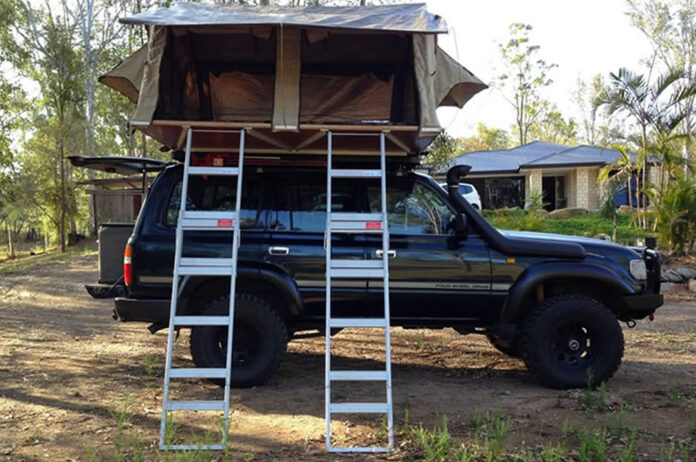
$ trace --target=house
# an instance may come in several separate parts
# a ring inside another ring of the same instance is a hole
[[[465,180],[477,188],[481,196],[483,208],[524,207],[534,193],[542,194],[546,209],[575,208],[598,209],[605,187],[598,182],[599,171],[605,166],[614,163],[620,158],[620,153],[613,149],[587,145],[571,146],[536,141],[514,148],[495,151],[479,151],[463,154],[450,161],[450,166],[466,164],[473,168]],[[658,161],[653,159],[648,168],[648,180],[655,184],[659,176]],[[628,204],[627,187],[615,194],[615,204],[620,205]],[[636,184],[635,178],[632,185],[635,205]],[[635,159],[635,154],[629,153],[631,157]]]

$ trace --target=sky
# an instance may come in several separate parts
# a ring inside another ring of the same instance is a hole
[[[589,81],[596,73],[606,76],[622,67],[640,70],[642,60],[650,56],[652,51],[649,42],[639,30],[632,26],[626,14],[627,6],[624,0],[425,0],[431,12],[443,16],[447,21],[450,33],[439,37],[439,45],[482,80],[490,85],[502,69],[498,44],[509,39],[508,27],[511,23],[520,22],[533,25],[529,42],[540,46],[539,57],[558,66],[550,74],[554,82],[546,91],[545,96],[558,105],[564,115],[578,117],[572,94],[579,78]],[[446,108],[438,111],[441,124],[452,136],[468,136],[475,133],[477,124],[481,122],[488,126],[507,129],[514,124],[514,110],[498,89],[490,88],[473,97],[462,110]]]

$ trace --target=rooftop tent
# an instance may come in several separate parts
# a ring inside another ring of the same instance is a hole
[[[169,148],[182,149],[186,127],[203,128],[248,128],[247,152],[273,152],[324,153],[326,148],[321,134],[327,129],[366,133],[389,130],[387,150],[390,154],[418,154],[440,131],[435,110],[442,105],[461,106],[487,86],[436,46],[436,35],[447,31],[441,17],[430,14],[422,4],[357,7],[260,7],[179,3],[171,7],[153,9],[122,20],[125,24],[139,24],[149,26],[147,53],[142,49],[100,78],[101,82],[138,101],[132,124]],[[193,150],[235,149],[236,137],[218,132],[196,135],[193,141]],[[374,152],[374,142],[367,137],[342,137],[334,143],[334,153]]]

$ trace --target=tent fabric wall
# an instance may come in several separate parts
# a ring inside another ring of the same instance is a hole
[[[304,75],[302,79],[302,99],[300,120],[307,123],[360,123],[377,122],[384,123],[389,121],[391,114],[391,104],[394,82],[393,77],[386,81],[379,80],[374,74],[362,74],[357,76]]]
[[[143,71],[143,74],[136,111],[132,119],[131,124],[136,125],[149,125],[156,110],[159,97],[160,66],[167,42],[168,27],[151,26],[150,31],[150,38],[148,44],[148,52]]]
[[[133,103],[137,103],[143,77],[144,69],[148,53],[148,45],[144,45],[124,61],[120,63],[113,69],[107,73],[99,77],[98,81],[120,92],[130,99]]]
[[[437,107],[444,106],[456,106],[461,108],[472,96],[488,87],[436,45],[435,36],[429,35],[417,34],[412,36],[414,60],[420,107],[420,118],[419,122],[421,133],[439,133],[441,130],[436,112]]]

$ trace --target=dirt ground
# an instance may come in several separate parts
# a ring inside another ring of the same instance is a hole
[[[115,322],[111,318],[112,302],[92,300],[81,285],[96,280],[96,256],[92,253],[0,278],[0,458],[11,460],[77,460],[160,459],[157,449],[166,333],[149,334],[144,325]],[[618,428],[618,434],[607,439],[610,449],[627,445],[620,428],[637,428],[637,460],[679,460],[676,450],[696,432],[696,298],[682,294],[670,295],[653,322],[642,321],[633,329],[624,328],[627,343],[623,365],[608,384],[600,406],[589,405],[588,397],[598,397],[600,392],[547,390],[539,386],[525,370],[522,362],[499,354],[481,335],[460,336],[453,331],[393,330],[393,380],[398,448],[388,460],[415,460],[422,455],[408,444],[403,419],[428,429],[441,424],[446,415],[449,433],[457,440],[470,441],[472,416],[495,412],[509,419],[510,429],[504,439],[503,454],[516,454],[562,440],[563,435],[597,427]],[[363,456],[328,456],[324,455],[323,380],[323,337],[292,340],[281,368],[267,384],[252,389],[232,391],[230,440],[231,456],[244,460],[366,460]],[[335,338],[337,356],[365,368],[378,365],[374,349],[381,337],[367,331],[340,332]],[[339,443],[375,442],[380,436],[381,429],[338,422]],[[174,391],[201,399],[216,399],[219,389],[198,380]],[[180,418],[180,433],[206,427],[216,420]],[[187,362],[187,338],[178,340],[177,360]],[[576,450],[570,447],[570,460],[575,460]],[[339,397],[356,389],[337,391]]]

